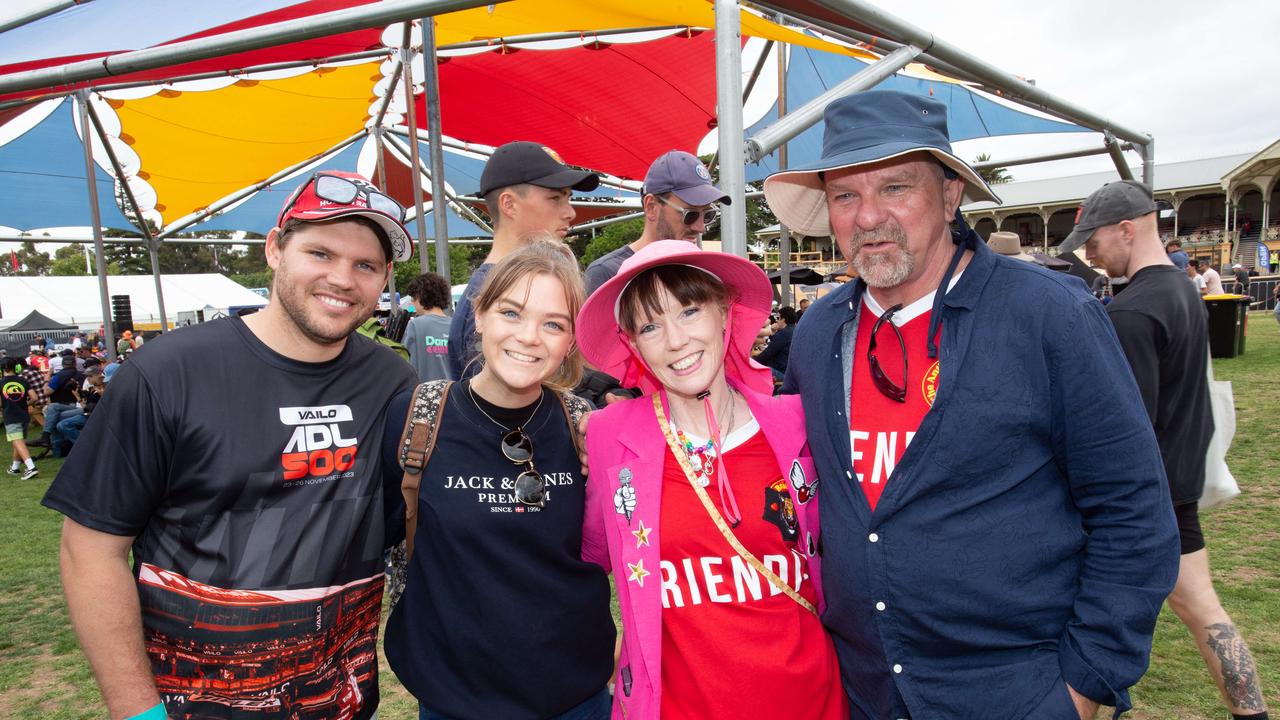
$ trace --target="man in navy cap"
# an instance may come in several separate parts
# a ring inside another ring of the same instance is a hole
[[[498,147],[487,162],[481,176],[480,193],[486,204],[494,232],[491,249],[483,263],[472,275],[454,312],[448,338],[448,357],[451,377],[464,380],[480,370],[472,361],[478,353],[475,346],[475,321],[472,303],[490,269],[504,257],[536,237],[549,235],[562,240],[568,233],[577,212],[570,203],[571,190],[592,191],[599,185],[599,175],[567,166],[553,150],[543,145],[527,141],[514,141]]]
[[[729,205],[732,199],[713,184],[709,171],[697,157],[679,150],[670,150],[654,161],[647,172],[642,188],[644,220],[644,228],[639,238],[595,260],[586,270],[586,286],[588,295],[615,275],[623,262],[651,242],[661,239],[681,239],[698,244],[707,226],[717,218],[720,205]]]
[[[1158,448],[1132,376],[1104,312],[1078,279],[995,254],[964,223],[957,210],[964,200],[998,200],[977,174],[951,151],[944,103],[895,91],[871,91],[837,100],[827,107],[821,160],[772,175],[765,182],[766,201],[785,225],[807,236],[833,235],[857,279],[816,301],[805,314],[793,337],[792,355],[808,361],[789,364],[784,392],[800,392],[806,408],[808,437],[820,476],[825,622],[833,635],[855,718],[1087,718],[1102,704],[1129,708],[1128,690],[1146,670],[1157,613],[1177,574],[1177,537]]]

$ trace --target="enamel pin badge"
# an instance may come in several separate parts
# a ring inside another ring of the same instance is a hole
[[[633,475],[629,467],[623,467],[618,474],[620,486],[615,493],[615,509],[618,514],[624,514],[629,524],[630,524],[636,505],[636,494],[631,482]]]

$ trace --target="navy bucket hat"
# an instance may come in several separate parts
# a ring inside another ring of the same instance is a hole
[[[764,191],[769,207],[786,226],[806,236],[827,236],[832,234],[827,209],[824,185],[819,173],[878,162],[915,152],[927,152],[965,181],[964,203],[987,200],[1000,204],[999,198],[971,167],[953,154],[949,141],[945,104],[919,95],[890,90],[863,91],[834,101],[824,111],[824,135],[821,159],[770,175],[764,182]]]

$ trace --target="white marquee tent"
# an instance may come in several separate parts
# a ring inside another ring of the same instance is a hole
[[[97,276],[63,276],[59,277],[0,277],[0,330],[15,323],[36,309],[51,319],[85,328],[95,328],[103,321]],[[220,274],[161,275],[167,313],[172,324],[179,313],[203,310],[211,306],[225,312],[230,307],[266,305],[266,299]],[[133,320],[140,323],[160,322],[153,277],[149,275],[109,276],[108,283],[110,295],[130,295]]]

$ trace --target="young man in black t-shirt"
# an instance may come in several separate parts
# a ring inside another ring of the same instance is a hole
[[[394,261],[412,255],[401,207],[353,173],[319,172],[290,197],[266,242],[266,258],[274,272],[270,305],[248,318],[227,318],[163,334],[122,365],[43,502],[64,515],[61,570],[71,618],[113,718],[193,718],[296,717],[368,720],[378,705],[376,641],[382,595],[384,524],[379,446],[388,400],[414,383],[413,369],[391,352],[352,332],[371,315]]]
[[[21,362],[16,358],[3,358],[0,375],[0,402],[6,439],[12,446],[12,461],[7,473],[11,475],[21,474],[23,480],[34,478],[38,472],[26,446],[25,439],[30,419],[28,408],[28,401],[34,401],[35,395],[21,375]]]
[[[1204,484],[1206,453],[1214,429],[1207,382],[1208,346],[1207,317],[1201,297],[1163,250],[1158,234],[1155,203],[1149,187],[1129,179],[1105,185],[1086,198],[1073,231],[1060,247],[1065,253],[1084,245],[1087,259],[1103,268],[1110,277],[1128,276],[1128,288],[1106,307],[1130,365],[1155,431],[1168,480],[1181,540],[1181,560],[1178,578],[1167,602],[1190,630],[1234,719],[1266,720],[1267,712],[1251,653],[1221,605],[1214,589],[1197,511]]]

